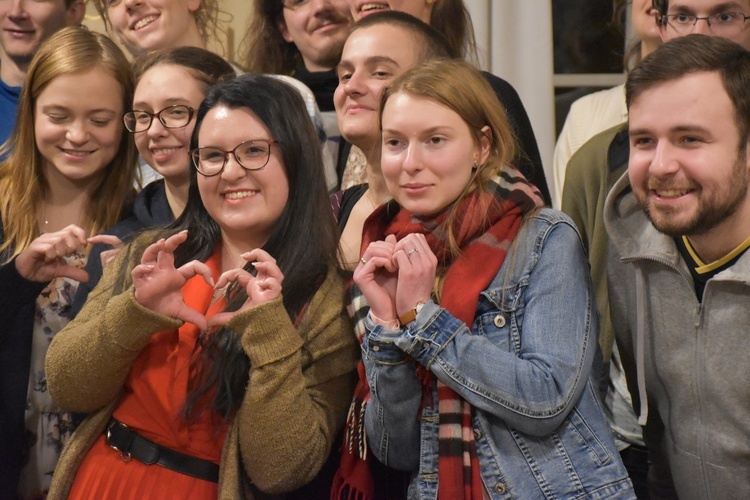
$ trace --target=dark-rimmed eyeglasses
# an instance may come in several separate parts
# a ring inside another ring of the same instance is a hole
[[[207,177],[218,175],[224,170],[230,154],[234,156],[238,164],[243,168],[250,171],[259,170],[266,166],[270,158],[271,145],[278,142],[274,140],[260,139],[255,139],[242,142],[233,149],[229,151],[214,147],[202,147],[191,150],[190,154],[193,164],[199,173]]]
[[[688,34],[692,32],[694,26],[701,20],[705,20],[708,26],[714,34],[724,37],[730,37],[738,34],[744,29],[746,20],[750,18],[741,12],[722,12],[703,17],[684,13],[663,15],[662,23],[669,26],[680,34]]]
[[[147,131],[150,127],[154,118],[158,119],[161,124],[166,128],[181,128],[187,126],[195,113],[195,109],[189,106],[183,105],[173,105],[165,108],[155,113],[141,110],[133,110],[126,113],[123,117],[124,124],[127,130],[134,133]]]

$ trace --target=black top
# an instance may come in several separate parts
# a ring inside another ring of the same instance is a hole
[[[18,273],[14,260],[0,267],[0,498],[16,498],[20,471],[28,460],[28,446],[25,442],[25,413],[30,371],[33,329],[36,306],[36,299],[49,282],[41,283],[28,281]],[[4,230],[0,218],[0,242],[4,242]]]
[[[309,87],[314,94],[319,110],[323,112],[335,111],[333,100],[334,93],[339,83],[335,69],[321,72],[309,72],[304,65],[300,63],[295,70],[294,77]]]
[[[703,263],[695,252],[687,238],[683,236],[674,238],[675,243],[680,254],[686,263],[692,277],[696,295],[698,301],[702,303],[703,296],[707,281],[716,275],[727,269],[731,268],[744,254],[749,249],[747,245],[741,246],[734,250],[724,257],[712,263],[708,264]]]
[[[542,195],[546,204],[549,205],[551,198],[535,136],[529,119],[521,100],[514,88],[506,81],[488,72],[483,71],[482,75],[492,87],[501,103],[505,107],[508,118],[518,142],[519,154],[510,162],[522,172],[527,179],[536,186]]]
[[[165,226],[173,222],[174,218],[168,203],[163,178],[147,184],[138,194],[134,203],[132,215],[102,233],[108,235],[113,235],[124,241],[135,234],[145,229]],[[84,305],[89,294],[101,278],[103,270],[101,263],[101,253],[110,248],[107,244],[96,244],[92,248],[87,259],[85,270],[89,273],[89,281],[85,283],[80,283],[76,292],[71,308],[71,318],[74,318]]]

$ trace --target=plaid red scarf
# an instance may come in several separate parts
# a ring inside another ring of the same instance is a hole
[[[363,233],[362,249],[390,234],[394,234],[398,240],[412,233],[423,233],[436,256],[440,266],[447,268],[439,304],[468,325],[472,325],[480,293],[491,283],[501,266],[527,212],[544,204],[541,195],[514,167],[506,166],[495,181],[493,194],[478,190],[461,202],[454,225],[460,256],[452,255],[446,243],[444,223],[447,213],[430,220],[419,220],[393,202],[381,206],[367,219]],[[471,406],[450,388],[437,380],[439,423],[438,497],[444,499],[482,499],[483,491],[471,422]],[[331,498],[337,500],[357,494],[362,498],[372,498],[372,480],[367,472],[365,439],[361,432],[364,409],[369,398],[369,389],[362,372],[347,423],[342,456],[342,465],[337,475]],[[425,384],[425,395],[430,393],[434,379],[430,372],[422,370],[420,374]]]

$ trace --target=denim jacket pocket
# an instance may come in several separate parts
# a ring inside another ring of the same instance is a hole
[[[508,352],[519,353],[521,348],[521,342],[520,333],[523,322],[524,310],[523,303],[521,299],[522,291],[520,285],[516,284],[512,286],[498,289],[488,289],[480,294],[472,334],[485,336],[496,346]]]
[[[612,461],[612,456],[605,445],[586,421],[576,406],[568,415],[558,432],[560,434],[569,434],[568,438],[563,441],[576,449],[568,450],[569,455],[577,456],[580,464],[586,459],[582,455],[595,459],[597,466],[604,466]]]

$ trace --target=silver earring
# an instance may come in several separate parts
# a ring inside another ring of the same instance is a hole
[[[480,165],[477,160],[474,160],[473,165],[473,170],[478,170],[480,167]]]

